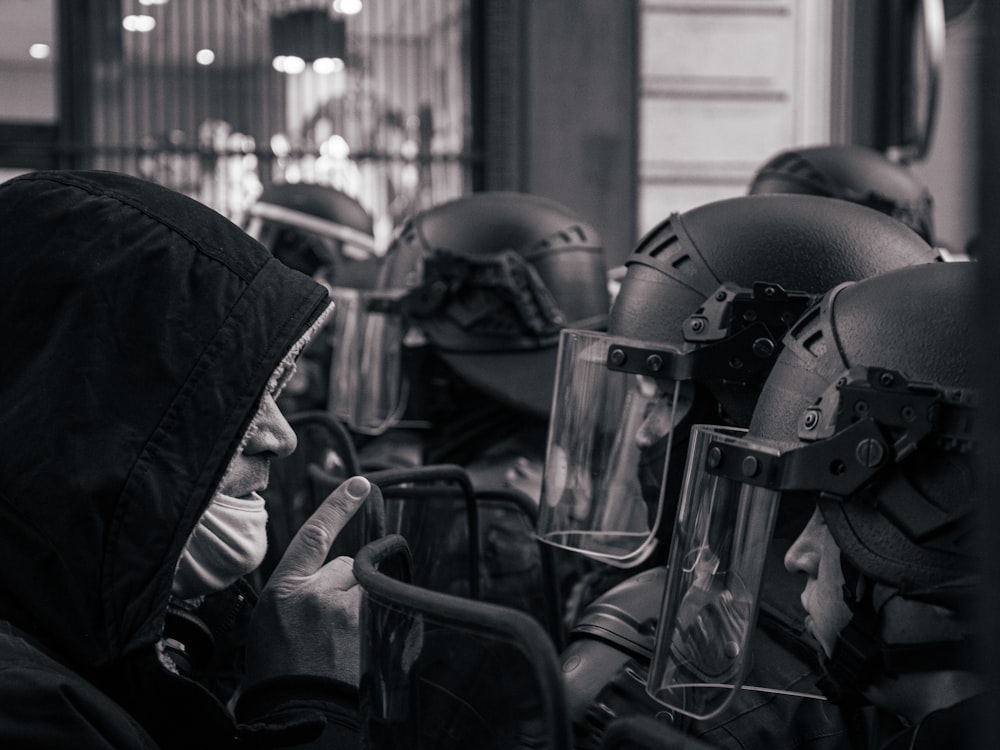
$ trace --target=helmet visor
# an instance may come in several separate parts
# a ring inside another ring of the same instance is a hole
[[[712,447],[720,442],[738,444],[745,430],[700,425],[693,428],[683,489],[671,542],[667,581],[647,689],[651,697],[675,710],[701,720],[720,712],[743,684],[750,661],[750,637],[756,617],[759,590],[779,497],[779,492],[707,472],[717,454]]]
[[[398,422],[405,407],[405,386],[402,375],[403,336],[405,329],[397,292],[363,292],[352,288],[336,287],[329,292],[336,306],[333,321],[334,339],[331,368],[329,402],[332,413],[355,431],[364,434],[379,434]]]
[[[671,379],[657,379],[630,368],[617,369],[625,364],[616,352],[638,353],[641,347],[635,342],[592,331],[565,329],[561,334],[537,532],[542,541],[616,566],[634,566],[646,559],[655,547],[655,534],[664,514],[663,494],[669,463],[672,430],[686,409],[681,406],[682,383]],[[655,476],[643,482],[645,467],[655,467]]]
[[[282,206],[260,202],[251,207],[244,231],[273,251],[282,231],[291,228],[313,243],[318,258],[327,263],[336,264],[343,259],[362,260],[376,255],[374,239],[370,234],[340,223]]]

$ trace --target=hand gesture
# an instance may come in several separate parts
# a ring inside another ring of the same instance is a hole
[[[353,686],[358,685],[360,665],[359,644],[359,621],[360,589],[354,576],[352,558],[343,555],[327,563],[326,558],[335,539],[369,495],[372,487],[366,477],[356,476],[347,480],[331,493],[297,532],[264,588],[251,620],[247,652],[247,673],[244,687],[272,678],[287,675],[311,675],[331,678]]]

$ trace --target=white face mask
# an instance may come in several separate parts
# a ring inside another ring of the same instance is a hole
[[[172,593],[176,598],[189,599],[224,589],[242,576],[250,573],[262,563],[267,547],[266,524],[268,517],[263,497],[254,492],[249,498],[235,498],[216,493],[188,540],[180,558],[174,579]]]
[[[208,506],[186,542],[176,569],[172,590],[173,596],[180,599],[191,599],[224,589],[241,577],[254,571],[263,561],[267,548],[266,524],[268,516],[264,498],[256,491],[267,486],[269,460],[290,454],[295,449],[295,434],[274,402],[294,371],[295,360],[301,350],[318,332],[334,308],[331,303],[309,329],[289,351],[271,376],[259,405]]]

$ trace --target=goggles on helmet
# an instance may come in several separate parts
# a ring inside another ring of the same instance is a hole
[[[664,496],[668,471],[682,469],[670,465],[673,432],[688,410],[693,395],[689,381],[720,381],[749,384],[762,381],[777,356],[781,336],[814,298],[803,292],[787,292],[777,285],[761,283],[748,290],[725,283],[681,325],[687,343],[683,349],[590,331],[566,329],[561,334],[538,529],[541,541],[614,565],[629,567],[642,563],[655,548],[657,530],[673,507]]]
[[[271,247],[276,234],[283,229],[291,227],[302,231],[317,242],[317,248],[326,263],[337,263],[342,255],[351,260],[362,260],[376,255],[375,242],[371,235],[346,225],[287,207],[259,201],[251,207],[245,231],[266,246]]]
[[[700,425],[693,428],[682,495],[672,538],[664,598],[647,688],[652,697],[678,711],[702,719],[721,711],[743,682],[748,667],[749,639],[755,618],[764,563],[781,492],[795,490],[844,502],[873,480],[883,468],[898,463],[929,439],[945,450],[967,450],[972,440],[972,393],[908,380],[898,372],[876,368],[854,367],[844,373],[817,402],[804,410],[797,423],[799,445],[791,447],[748,436],[746,430]],[[922,511],[880,505],[880,511],[916,540],[954,520],[934,513],[930,504]]]
[[[330,400],[334,414],[356,431],[374,435],[398,423],[405,409],[408,391],[405,368],[401,366],[407,349],[427,343],[442,352],[483,352],[528,351],[553,346],[565,321],[557,304],[532,265],[515,251],[504,251],[485,258],[439,250],[422,259],[421,284],[411,288],[377,291],[336,288],[330,292],[338,308],[334,321],[334,340]]]

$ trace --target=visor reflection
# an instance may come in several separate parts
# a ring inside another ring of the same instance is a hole
[[[750,641],[756,614],[760,585],[778,501],[776,492],[705,472],[710,444],[721,439],[738,440],[745,431],[719,427],[695,426],[693,433],[682,495],[671,544],[666,588],[647,689],[651,697],[679,712],[702,720],[721,712],[744,682],[750,663]]]
[[[662,493],[669,465],[670,435],[679,418],[680,382],[655,379],[607,366],[609,353],[619,340],[595,331],[565,330],[561,333],[553,410],[551,418],[538,527],[539,538],[546,543],[612,564],[627,567],[639,564],[651,554],[656,544],[655,533],[662,517]],[[642,468],[651,464],[662,467],[653,509],[643,491]],[[651,445],[663,453],[652,462],[649,452]]]

